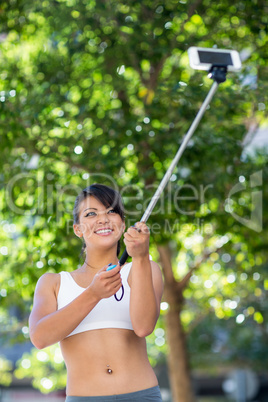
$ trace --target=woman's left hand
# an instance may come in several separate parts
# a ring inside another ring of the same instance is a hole
[[[124,243],[125,243],[128,255],[133,258],[138,257],[136,258],[141,258],[149,256],[149,243],[150,233],[149,229],[145,223],[141,222],[137,222],[133,227],[128,228],[124,235]]]

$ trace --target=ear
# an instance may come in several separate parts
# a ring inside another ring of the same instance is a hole
[[[80,228],[80,225],[78,224],[74,224],[73,227],[74,232],[76,236],[80,238],[83,237],[83,234]]]

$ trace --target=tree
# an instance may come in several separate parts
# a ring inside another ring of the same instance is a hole
[[[16,304],[25,318],[28,314],[35,284],[39,276],[48,270],[55,272],[76,266],[81,244],[72,235],[71,210],[75,195],[88,184],[101,179],[107,184],[118,185],[125,199],[128,225],[138,219],[153,193],[209,89],[211,82],[203,73],[191,71],[186,51],[192,45],[237,49],[246,59],[242,75],[230,75],[220,87],[198,130],[149,222],[153,239],[152,252],[160,258],[166,285],[164,300],[170,308],[162,311],[169,348],[168,363],[174,401],[193,401],[186,341],[193,367],[211,364],[230,338],[242,333],[241,353],[231,350],[224,362],[241,362],[248,341],[253,332],[259,345],[266,339],[264,290],[268,288],[263,273],[267,268],[266,211],[259,233],[235,220],[235,215],[248,218],[256,206],[249,195],[249,177],[261,171],[263,183],[267,173],[265,152],[252,161],[242,153],[242,141],[249,128],[261,125],[266,119],[264,106],[267,100],[267,6],[264,1],[222,2],[216,4],[206,1],[174,2],[170,0],[157,4],[151,1],[140,2],[104,1],[100,2],[75,0],[34,3],[23,0],[3,3],[1,58],[3,68],[0,75],[1,97],[1,143],[3,151],[1,184],[2,228],[1,239],[6,243],[1,252],[4,266],[1,276],[4,286],[1,292],[3,308]],[[27,337],[26,320],[23,324],[13,319],[8,329]],[[226,202],[239,177],[246,189]],[[228,322],[228,337],[217,343],[224,331],[222,322]],[[251,358],[260,368],[259,349]],[[203,327],[209,320],[210,333],[204,337]],[[267,197],[264,187],[260,186],[263,203]],[[253,323],[258,323],[259,332],[255,334]],[[57,385],[57,380],[50,382],[50,390]],[[213,352],[207,357],[203,355],[212,348]],[[148,343],[155,343],[153,334]]]

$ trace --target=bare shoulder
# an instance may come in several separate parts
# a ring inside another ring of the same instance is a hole
[[[52,284],[56,283],[60,281],[60,274],[56,273],[45,273],[39,278],[37,283],[44,284]]]
[[[33,306],[29,319],[30,332],[32,329],[40,319],[57,310],[57,294],[60,283],[60,275],[55,273],[46,273],[40,277],[37,283],[34,295]]]
[[[44,310],[51,307],[52,304],[54,310],[55,308],[58,292],[60,284],[60,275],[56,273],[46,273],[40,277],[38,281],[35,289],[33,305],[33,309],[31,315],[31,317],[36,310]]]
[[[56,291],[59,287],[60,283],[60,274],[56,273],[45,273],[39,278],[36,287],[36,292],[46,290],[52,290]]]

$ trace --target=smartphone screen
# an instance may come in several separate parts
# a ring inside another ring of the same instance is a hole
[[[199,58],[201,63],[212,64],[218,64],[229,65],[233,65],[232,57],[231,57],[230,53],[220,52],[215,52],[203,51],[198,50],[198,52]]]

